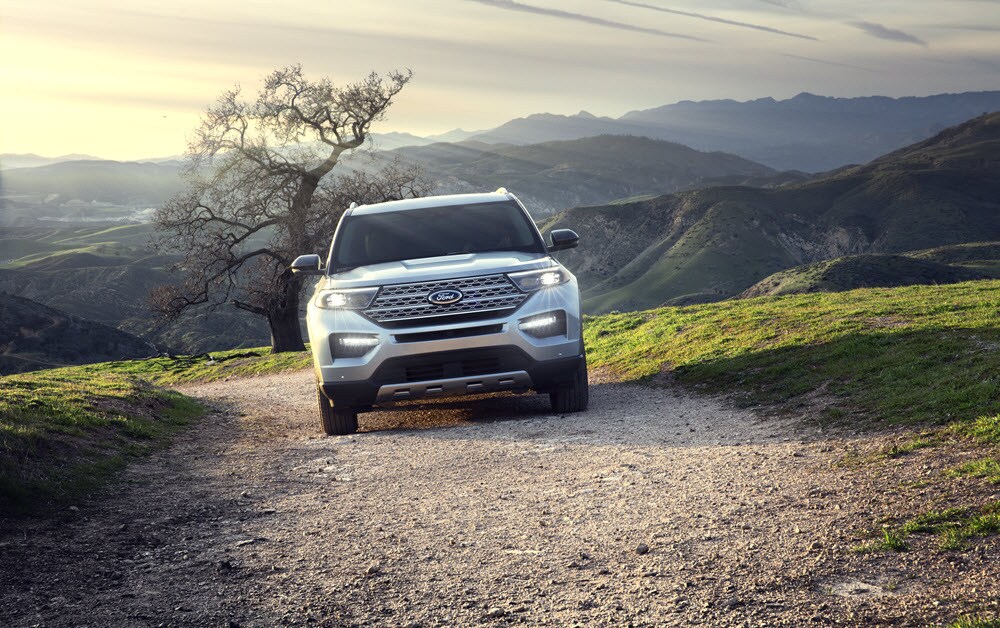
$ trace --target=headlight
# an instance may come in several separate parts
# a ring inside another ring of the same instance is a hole
[[[378,291],[377,287],[370,288],[349,289],[341,290],[326,290],[322,291],[317,295],[315,303],[319,307],[325,309],[363,309],[369,306]]]
[[[569,279],[568,273],[564,270],[558,267],[514,273],[508,274],[508,276],[521,291],[529,292],[566,283]]]

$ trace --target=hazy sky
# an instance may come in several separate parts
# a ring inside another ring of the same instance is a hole
[[[416,73],[376,132],[395,130],[424,134],[493,127],[511,118],[544,111],[571,114],[583,109],[609,117],[680,100],[786,98],[802,91],[834,96],[882,95],[899,96],[1000,88],[1000,0],[700,0],[285,0],[279,3],[256,0],[5,0],[0,6],[0,152],[32,152],[52,156],[75,151],[124,160],[181,153],[204,107],[235,82],[250,92],[272,68],[300,62],[307,74],[347,82],[370,72],[409,67]]]

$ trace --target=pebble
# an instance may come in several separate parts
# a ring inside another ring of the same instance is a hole
[[[640,555],[644,555],[649,553],[650,549],[648,545],[644,543],[640,543],[635,549],[635,552]]]
[[[488,610],[485,617],[492,618],[498,618],[502,617],[506,614],[504,610],[498,607],[493,607]]]

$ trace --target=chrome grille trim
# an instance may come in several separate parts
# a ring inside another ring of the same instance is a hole
[[[420,319],[457,314],[512,311],[521,305],[529,295],[522,292],[503,274],[383,286],[369,307],[363,311],[366,316],[377,323],[388,323],[406,321],[416,322]],[[456,289],[462,292],[464,298],[456,303],[441,305],[432,304],[427,299],[429,294],[443,289]]]

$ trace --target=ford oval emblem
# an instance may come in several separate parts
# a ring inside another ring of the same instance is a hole
[[[463,293],[455,289],[444,289],[433,292],[428,295],[428,300],[431,304],[438,305],[447,305],[455,303],[459,301],[464,297]]]

